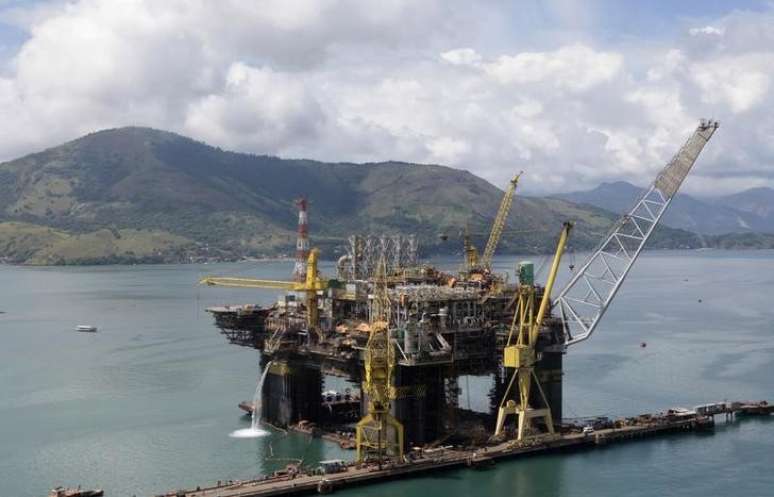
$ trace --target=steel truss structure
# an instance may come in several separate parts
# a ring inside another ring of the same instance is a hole
[[[606,238],[577,271],[552,304],[564,322],[565,346],[577,343],[590,337],[643,248],[647,242],[700,153],[718,127],[718,122],[702,120],[692,135],[628,212],[615,224]]]
[[[341,260],[340,270],[347,279],[360,280],[366,280],[373,277],[377,271],[377,265],[384,258],[387,274],[391,274],[403,268],[416,266],[418,261],[418,243],[416,235],[406,235],[394,234],[392,235],[354,235],[349,237],[346,257]]]

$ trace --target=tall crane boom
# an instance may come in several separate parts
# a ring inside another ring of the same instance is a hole
[[[646,190],[633,207],[617,221],[606,238],[577,271],[552,304],[557,308],[564,324],[564,344],[569,345],[585,340],[592,334],[637,258],[702,150],[719,126],[716,121],[702,120],[692,135]]]
[[[270,280],[264,280],[251,278],[233,277],[204,277],[198,283],[202,285],[230,287],[235,288],[261,288],[268,289],[270,288],[284,290],[295,290],[298,284],[294,282]]]
[[[509,214],[513,200],[514,193],[517,186],[521,172],[511,180],[499,207],[497,214],[494,221],[490,235],[487,242],[481,262],[482,262],[484,267],[489,268],[494,254],[502,234],[508,214]]]
[[[308,252],[304,280],[300,282],[292,281],[265,280],[259,279],[239,277],[220,277],[210,276],[200,279],[199,284],[211,286],[219,286],[237,288],[271,288],[292,291],[313,291],[324,290],[328,285],[328,281],[321,279],[318,271],[319,249],[315,248]]]

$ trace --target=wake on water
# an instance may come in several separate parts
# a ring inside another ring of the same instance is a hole
[[[251,417],[251,428],[235,430],[228,436],[235,438],[257,438],[269,435],[269,431],[263,430],[260,426],[262,407],[262,390],[265,379],[271,365],[271,360],[265,367],[261,375],[257,384],[253,399],[253,404],[254,408]]]

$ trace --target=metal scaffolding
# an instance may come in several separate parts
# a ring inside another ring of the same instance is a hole
[[[348,238],[347,253],[340,261],[339,270],[339,277],[343,279],[356,280],[368,280],[375,275],[379,261],[384,258],[387,275],[393,274],[404,268],[416,266],[418,258],[418,243],[415,235],[396,235],[353,235]]]

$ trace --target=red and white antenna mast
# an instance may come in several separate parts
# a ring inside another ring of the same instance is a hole
[[[307,210],[307,200],[304,196],[295,201],[299,211],[298,226],[295,264],[293,274],[294,281],[303,282],[306,277],[306,270],[307,260],[309,253],[308,223]]]

